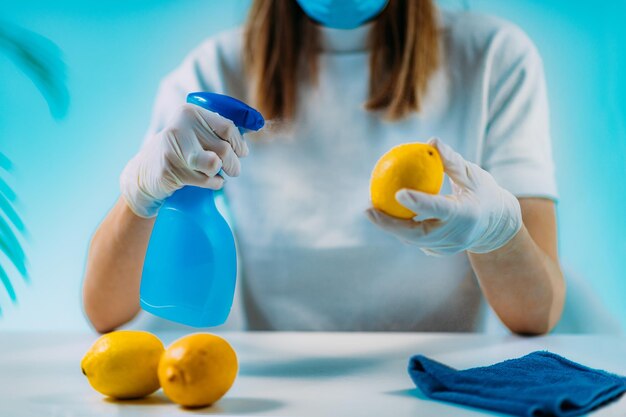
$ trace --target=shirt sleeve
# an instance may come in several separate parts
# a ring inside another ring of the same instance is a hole
[[[482,164],[485,169],[490,172],[500,185],[518,197],[542,197],[554,200],[558,198],[552,155],[548,104],[542,60],[536,48],[527,36],[519,29],[513,26],[507,28],[494,36],[487,64],[486,83],[488,87],[486,108],[487,116]]]

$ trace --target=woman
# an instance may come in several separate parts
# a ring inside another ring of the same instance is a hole
[[[249,329],[334,330],[465,331],[475,329],[481,293],[510,331],[527,334],[545,334],[558,322],[566,292],[557,254],[555,208],[556,190],[551,156],[546,93],[541,61],[531,41],[515,26],[496,19],[464,13],[439,13],[431,0],[380,0],[358,1],[310,0],[255,0],[244,29],[225,33],[204,42],[160,86],[152,121],[143,146],[121,174],[122,196],[97,230],[91,243],[84,285],[84,308],[95,329],[105,333],[129,321],[139,312],[139,285],[144,256],[159,205],[178,188],[189,185],[218,189],[225,183],[218,170],[233,178],[224,189],[232,212],[241,260],[241,291]],[[445,139],[431,141],[439,149],[452,187],[448,196],[431,196],[407,189],[399,192],[396,200],[421,216],[400,221],[368,207],[368,176],[378,157],[394,145],[435,136]],[[198,107],[182,104],[190,91],[214,91],[243,99],[282,127],[279,133],[266,132],[246,142],[228,120]]]

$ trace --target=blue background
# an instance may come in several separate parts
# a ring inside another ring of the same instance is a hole
[[[159,79],[176,66],[188,51],[207,36],[242,22],[250,1],[184,0],[109,0],[105,2],[23,0],[0,3],[0,17],[51,38],[62,49],[67,66],[71,104],[67,116],[59,122],[51,118],[46,104],[30,80],[4,56],[0,54],[0,147],[16,166],[9,181],[19,195],[18,207],[30,231],[25,246],[30,262],[31,284],[16,281],[19,303],[12,307],[5,293],[0,290],[0,304],[4,308],[0,329],[52,329],[74,330],[88,328],[80,307],[80,287],[88,242],[95,228],[118,196],[118,174],[138,147],[149,120],[152,103]],[[626,202],[626,55],[626,27],[620,20],[626,13],[626,2],[601,2],[506,0],[441,1],[446,6],[496,14],[515,22],[528,32],[544,58],[551,105],[555,158],[561,197],[558,207],[562,263],[584,278],[616,317],[626,326],[626,250],[624,206]]]

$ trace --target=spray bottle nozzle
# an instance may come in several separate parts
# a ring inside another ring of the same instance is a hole
[[[243,102],[232,97],[216,93],[202,92],[194,92],[187,95],[187,102],[193,104],[197,105],[208,110],[213,111],[230,120],[238,127],[242,129],[256,131],[262,128],[265,123],[263,116],[255,109],[249,106]]]

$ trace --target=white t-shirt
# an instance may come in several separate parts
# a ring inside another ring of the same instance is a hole
[[[444,257],[427,257],[417,247],[408,245],[374,227],[363,214],[369,204],[369,177],[376,160],[391,147],[404,142],[424,141],[435,135],[491,173],[500,185],[519,197],[532,196],[556,199],[545,83],[541,59],[529,38],[516,26],[495,18],[466,13],[441,12],[443,64],[431,81],[422,111],[397,122],[384,121],[380,112],[368,112],[362,107],[368,95],[369,57],[366,41],[371,24],[353,30],[321,29],[323,49],[319,55],[319,83],[314,86],[300,85],[296,117],[288,133],[266,132],[249,139],[250,155],[242,161],[242,175],[227,181],[225,191],[239,250],[241,298],[248,328],[262,330],[332,330],[459,331],[475,329],[481,296],[465,253]],[[242,32],[239,28],[209,39],[190,54],[179,67],[164,79],[160,87],[149,136],[163,128],[173,111],[184,102],[188,91],[210,91],[227,94],[247,101],[247,82],[241,62]]]

